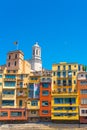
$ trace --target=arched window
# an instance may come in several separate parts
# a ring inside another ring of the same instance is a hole
[[[38,55],[38,50],[36,50],[36,55]]]

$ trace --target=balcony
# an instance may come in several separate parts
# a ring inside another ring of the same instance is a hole
[[[16,78],[4,78],[4,81],[16,81]]]
[[[63,83],[65,84],[58,84],[53,86],[56,87],[68,87],[72,86],[72,83],[67,83],[69,84]]]
[[[78,105],[77,107],[69,106],[68,107],[64,106],[65,107],[52,107],[51,112],[54,113],[54,112],[61,113],[61,112],[66,113],[78,113]],[[60,109],[59,110],[59,108],[60,108]],[[72,109],[71,110],[71,108],[72,108]]]
[[[52,90],[52,96],[59,96],[57,95],[64,96],[77,96],[79,94],[76,92],[69,92],[65,91],[67,92],[59,91],[54,90],[53,92]]]
[[[40,79],[40,82],[47,83],[51,83],[51,78],[44,78]]]
[[[18,92],[16,96],[19,97],[27,97],[27,93],[23,93],[25,92],[21,93],[19,91],[19,94]]]
[[[39,83],[40,81],[39,79],[35,79],[37,80],[33,79],[35,80],[29,79],[29,83]]]
[[[11,94],[2,94],[2,99],[10,99],[15,98],[15,95]]]
[[[65,79],[69,79],[70,78],[71,80],[72,76],[73,75],[68,75],[66,76],[62,76],[58,77],[57,75],[57,79],[62,79],[60,80]]]
[[[77,112],[76,114],[72,116],[73,115],[69,116],[71,115],[69,114],[63,116],[61,115],[62,116],[56,115],[54,117],[54,114],[51,115],[51,119],[54,120],[79,120],[79,116]]]
[[[17,88],[22,89],[26,89],[27,87],[27,85],[23,85],[17,84]]]

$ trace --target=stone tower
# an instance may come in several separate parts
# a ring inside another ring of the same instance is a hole
[[[32,58],[33,59],[29,60],[29,62],[31,65],[31,69],[34,71],[41,71],[42,70],[42,66],[41,53],[41,48],[38,44],[37,41],[34,46],[32,48]]]

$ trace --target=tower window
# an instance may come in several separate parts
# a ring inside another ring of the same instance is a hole
[[[36,55],[38,55],[38,50],[36,50]]]
[[[8,67],[10,67],[10,61],[8,64]]]
[[[15,54],[15,60],[17,58],[17,54]]]
[[[14,63],[15,67],[17,64],[16,60]]]
[[[9,55],[9,59],[11,59],[11,55]]]

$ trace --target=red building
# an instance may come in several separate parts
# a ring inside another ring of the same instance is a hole
[[[79,103],[79,111],[80,119],[80,123],[87,123],[87,72],[82,72],[78,74],[77,85],[78,89]]]
[[[51,72],[49,71],[45,71],[42,75],[40,83],[40,121],[50,121],[51,119]]]

